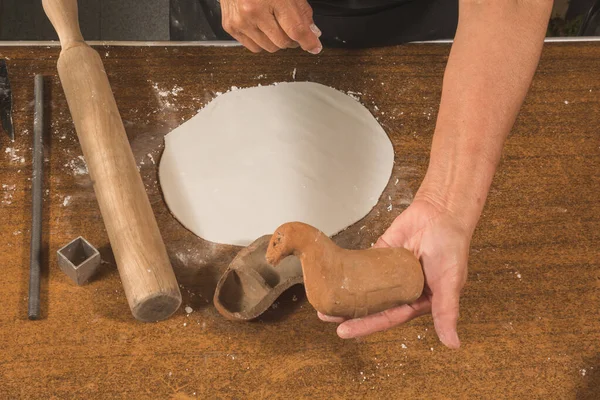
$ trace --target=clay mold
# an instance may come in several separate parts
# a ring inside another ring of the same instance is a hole
[[[278,265],[290,255],[294,255],[301,260],[307,297],[315,309],[325,315],[348,318],[362,317],[404,304],[412,303],[421,296],[424,286],[424,276],[420,262],[411,251],[403,248],[373,248],[362,250],[349,250],[338,247],[328,236],[312,226],[297,222],[281,225],[272,236],[266,255],[267,261],[272,265]]]
[[[302,267],[299,260],[292,255],[283,259],[276,269],[264,259],[272,235],[267,235],[260,238],[239,252],[220,279],[217,285],[213,300],[214,305],[221,315],[230,320],[239,321],[248,321],[256,318],[266,311],[282,293],[294,285],[303,283]]]

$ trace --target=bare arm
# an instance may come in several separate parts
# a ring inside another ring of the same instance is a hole
[[[482,210],[498,162],[504,142],[512,127],[528,90],[540,56],[553,2],[549,0],[513,0],[491,1],[461,0],[459,8],[459,24],[445,73],[440,108],[433,141],[429,168],[419,193],[442,206],[458,217],[469,231],[474,230]]]
[[[440,108],[432,145],[430,163],[426,176],[413,202],[391,225],[378,241],[375,246],[407,247],[420,257],[426,278],[426,286],[423,296],[412,304],[394,308],[362,318],[343,322],[338,328],[338,335],[343,338],[362,336],[407,322],[421,315],[431,312],[438,337],[447,347],[454,348],[461,346],[457,331],[460,294],[466,280],[470,240],[481,213],[500,157],[503,144],[512,127],[529,87],[540,56],[552,4],[551,0],[461,0],[459,4],[459,24],[445,73]],[[323,320],[337,322],[341,321],[320,315]]]

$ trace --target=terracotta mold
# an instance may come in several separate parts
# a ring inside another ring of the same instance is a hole
[[[275,268],[266,261],[265,254],[272,235],[267,235],[258,239],[250,245],[239,252],[219,281],[217,285],[213,300],[214,305],[221,315],[230,320],[241,321],[247,321],[256,318],[267,310],[282,293],[292,286],[303,282],[302,267],[299,260],[293,256],[287,257],[281,260],[281,264]]]
[[[338,247],[329,237],[310,225],[296,222],[281,225],[272,236],[266,255],[267,261],[272,265],[277,265],[291,255],[295,255],[301,261],[307,298],[316,310],[326,315],[349,318],[361,317],[382,311],[392,307],[410,303],[420,297],[424,288],[424,277],[421,265],[413,253],[405,248],[373,248],[362,250],[349,250]]]

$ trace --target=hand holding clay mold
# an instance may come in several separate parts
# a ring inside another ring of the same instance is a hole
[[[349,250],[340,248],[326,235],[312,226],[297,222],[281,225],[272,236],[266,254],[267,262],[275,266],[288,256],[293,255],[300,259],[304,277],[304,283],[308,299],[315,309],[324,315],[349,318],[362,317],[404,304],[412,303],[421,296],[424,286],[424,276],[421,264],[412,252],[404,248],[373,248],[362,250]]]

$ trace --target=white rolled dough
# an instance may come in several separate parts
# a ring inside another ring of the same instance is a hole
[[[166,202],[173,215],[189,230],[206,240],[219,243],[245,246],[264,234],[272,234],[277,227],[286,222],[299,221],[313,225],[331,237],[366,216],[376,204],[390,178],[393,165],[394,151],[387,134],[364,106],[344,93],[316,83],[296,82],[235,90],[217,97],[191,119],[167,135],[159,170],[159,178]]]

